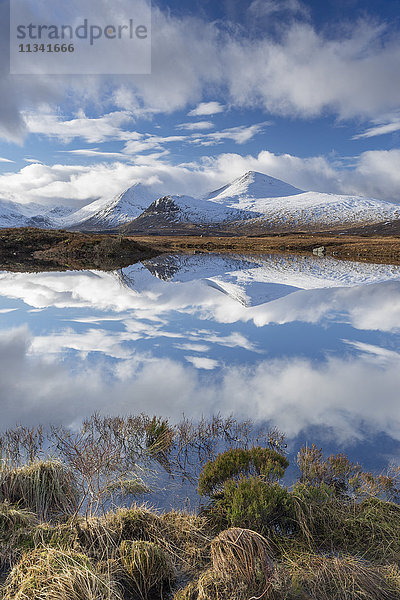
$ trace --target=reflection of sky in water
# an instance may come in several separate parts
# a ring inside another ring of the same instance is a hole
[[[353,450],[371,464],[380,465],[387,455],[397,456],[400,437],[400,415],[398,393],[400,386],[400,267],[373,265],[303,257],[234,256],[197,255],[160,257],[113,273],[81,272],[24,274],[0,273],[0,358],[2,427],[16,424],[58,421],[71,423],[95,411],[110,413],[156,413],[178,419],[183,413],[196,417],[217,412],[270,421],[298,441],[320,439],[333,451],[344,444],[356,444]]]

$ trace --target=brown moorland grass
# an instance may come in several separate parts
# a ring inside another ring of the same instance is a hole
[[[69,550],[61,550],[53,548],[40,548],[25,553],[8,577],[4,589],[3,600],[118,600],[122,600],[120,593],[110,578],[98,572],[86,555]]]
[[[328,256],[333,256],[339,259],[392,264],[400,264],[400,236],[397,230],[389,234],[371,229],[337,232],[293,232],[257,235],[201,235],[197,233],[181,235],[130,235],[71,232],[63,230],[45,230],[30,228],[11,228],[0,230],[0,266],[10,270],[39,270],[100,268],[106,270],[119,268],[141,260],[148,259],[161,253],[187,252],[270,253],[292,253],[310,255],[315,247],[324,246]]]
[[[314,248],[324,245],[328,256],[332,256],[338,259],[364,262],[388,264],[400,264],[400,235],[394,235],[384,236],[379,234],[366,236],[358,234],[351,235],[325,232],[319,233],[293,233],[259,236],[201,236],[197,235],[189,236],[148,236],[140,235],[130,238],[140,243],[149,245],[160,252],[190,252],[199,251],[207,253],[213,252],[242,253],[271,253],[275,254],[288,253],[300,254],[309,256]]]

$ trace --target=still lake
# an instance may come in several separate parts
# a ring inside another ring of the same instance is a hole
[[[88,271],[25,273],[0,272],[0,315],[1,429],[17,424],[60,423],[73,425],[94,412],[109,414],[155,414],[177,420],[184,414],[194,418],[218,413],[272,424],[287,434],[288,452],[294,454],[304,442],[318,442],[326,452],[344,450],[366,468],[380,470],[393,460],[398,464],[400,453],[400,266],[340,262],[330,258],[277,255],[198,254],[194,255],[164,255],[114,272]]]

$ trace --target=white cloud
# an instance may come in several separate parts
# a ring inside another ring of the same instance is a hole
[[[15,161],[2,157],[0,157],[0,162],[7,163],[11,163],[15,162]]]
[[[209,121],[199,121],[195,122],[184,123],[177,125],[178,130],[179,129],[184,129],[193,131],[205,129],[210,129],[214,127],[213,123]]]
[[[258,171],[283,180],[301,189],[342,194],[362,195],[396,202],[400,202],[400,150],[374,151],[365,152],[349,161],[337,161],[335,157],[318,156],[300,157],[288,154],[277,154],[264,150],[254,156],[226,153],[201,158],[197,161],[174,165],[168,158],[168,146],[178,143],[212,146],[229,139],[240,145],[262,132],[267,124],[261,123],[246,127],[242,126],[214,132],[167,136],[130,132],[133,139],[122,141],[123,147],[119,152],[109,152],[94,148],[65,151],[74,157],[87,156],[104,161],[89,165],[65,165],[61,164],[45,165],[36,160],[19,171],[0,174],[0,197],[24,203],[33,202],[48,204],[66,204],[77,208],[99,198],[110,199],[137,181],[156,186],[161,195],[178,194],[201,195],[225,185],[249,170]]]
[[[185,359],[190,363],[197,369],[212,370],[216,369],[219,365],[218,361],[207,357],[191,356],[186,356]]]
[[[277,13],[291,13],[298,14],[308,17],[310,11],[303,3],[298,0],[253,0],[249,7],[249,11],[252,16],[257,18],[264,17],[269,17]]]
[[[398,72],[400,60],[400,41],[398,35],[391,35],[387,26],[360,20],[333,32],[318,32],[309,23],[290,21],[279,36],[246,38],[240,28],[227,28],[216,22],[210,23],[191,17],[177,18],[153,6],[153,51],[151,76],[108,79],[104,77],[47,77],[21,78],[4,76],[0,83],[2,102],[0,114],[0,136],[20,142],[26,133],[26,123],[21,114],[29,109],[32,130],[41,130],[32,113],[32,108],[44,102],[54,105],[63,104],[67,96],[77,107],[109,105],[113,101],[139,115],[150,116],[156,112],[172,112],[200,102],[190,116],[203,116],[221,108],[222,104],[201,101],[213,89],[231,107],[260,107],[279,115],[310,117],[330,112],[342,118],[360,117],[372,119],[399,108],[400,79],[392,74]],[[1,56],[3,72],[8,70],[6,63],[8,39],[3,39]],[[299,2],[286,0],[283,5],[286,10],[299,10]],[[275,9],[276,3],[252,4],[257,9]],[[102,136],[102,129],[90,137],[94,143]],[[68,132],[64,126],[59,134],[70,140]]]
[[[123,160],[129,160],[129,156],[125,155],[120,152],[110,152],[102,151],[97,148],[93,148],[91,149],[76,149],[74,150],[58,151],[67,154],[71,154],[77,156],[82,156],[100,158],[106,159],[117,158]]]
[[[207,116],[217,114],[222,112],[226,109],[223,105],[215,101],[210,102],[204,102],[200,103],[197,107],[189,112],[188,116],[192,117]]]
[[[373,126],[367,129],[363,132],[352,137],[352,139],[358,139],[375,137],[376,136],[394,133],[400,130],[400,115],[399,110],[395,112],[390,114],[384,115],[372,120],[372,124]]]
[[[368,138],[386,134],[393,133],[400,130],[400,120],[397,120],[390,123],[375,126],[368,129],[363,133],[355,135],[352,139],[357,139]]]
[[[66,120],[59,115],[54,114],[48,107],[47,110],[43,110],[38,112],[28,112],[22,113],[28,133],[43,134],[50,138],[56,138],[66,143],[71,141],[76,138],[80,138],[85,140],[90,143],[99,143],[111,140],[128,140],[141,137],[138,133],[124,130],[122,126],[133,122],[132,114],[124,111],[109,113],[97,118],[89,118],[81,110],[78,117],[72,119]]]
[[[266,126],[270,125],[269,121],[261,123],[255,124],[248,126],[239,126],[225,129],[221,131],[218,131],[205,134],[198,134],[193,137],[191,141],[192,143],[206,146],[210,146],[221,143],[226,140],[231,140],[238,144],[242,144],[247,142],[257,135],[263,132]]]

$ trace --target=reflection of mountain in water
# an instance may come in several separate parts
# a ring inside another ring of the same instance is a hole
[[[274,300],[301,289],[312,289],[338,287],[349,287],[386,281],[400,278],[400,266],[378,265],[336,260],[332,258],[320,258],[295,255],[231,255],[201,254],[199,255],[164,255],[142,262],[150,274],[163,282],[182,283],[199,280],[205,284],[227,295],[246,306],[257,305]],[[143,267],[133,266],[122,270],[127,283],[130,279],[132,288],[138,290],[145,283],[151,286],[151,280],[147,279],[142,271],[139,277],[139,270]]]
[[[154,276],[164,281],[174,281],[181,282],[207,278],[242,269],[248,269],[257,266],[256,262],[249,260],[245,256],[226,254],[211,254],[202,253],[194,255],[160,255],[151,260],[147,260],[142,263],[150,272]]]

